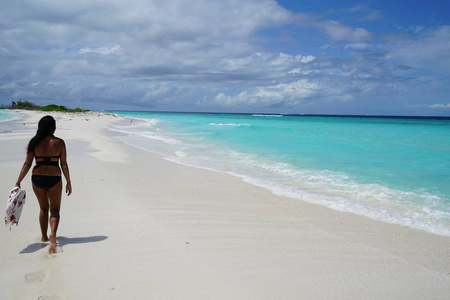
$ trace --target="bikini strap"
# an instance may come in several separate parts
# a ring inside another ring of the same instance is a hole
[[[36,162],[35,169],[43,165],[54,166],[59,167],[59,162],[55,161],[38,161],[40,162]]]

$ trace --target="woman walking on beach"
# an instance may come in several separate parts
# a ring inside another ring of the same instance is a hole
[[[61,169],[66,181],[66,191],[67,195],[71,194],[72,190],[67,160],[66,148],[63,140],[53,135],[56,129],[56,122],[52,116],[45,116],[39,121],[36,135],[30,140],[27,149],[26,158],[16,183],[19,188],[21,182],[28,172],[35,157],[36,164],[32,171],[32,182],[33,190],[38,200],[40,208],[39,220],[42,236],[42,242],[50,241],[50,252],[56,252],[57,248],[56,235],[60,218],[60,209],[62,194]],[[50,233],[47,237],[48,224],[50,224]]]

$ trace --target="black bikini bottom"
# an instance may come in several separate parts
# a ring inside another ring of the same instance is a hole
[[[51,188],[61,181],[61,176],[40,175],[39,175],[32,175],[32,181],[37,187],[45,189],[49,189]]]

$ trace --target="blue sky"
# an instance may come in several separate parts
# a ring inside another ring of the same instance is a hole
[[[409,115],[429,115],[450,116],[450,1],[381,0],[373,1],[213,0],[76,0],[17,0],[0,2],[0,103],[5,104],[22,99],[41,105],[54,103],[71,107],[81,107],[83,94],[85,108],[170,111],[350,114]]]

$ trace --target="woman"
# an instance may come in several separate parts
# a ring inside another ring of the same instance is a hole
[[[50,241],[50,252],[56,252],[57,248],[56,237],[60,216],[59,216],[62,193],[61,168],[66,181],[66,192],[68,196],[71,194],[72,190],[67,160],[66,149],[64,141],[58,138],[53,135],[56,129],[56,123],[53,117],[49,116],[45,116],[39,121],[37,133],[28,143],[26,158],[16,183],[19,188],[21,182],[28,172],[35,157],[36,164],[32,171],[32,186],[39,203],[40,209],[39,219],[42,236],[42,242]],[[47,237],[48,224],[50,224],[50,233]]]

